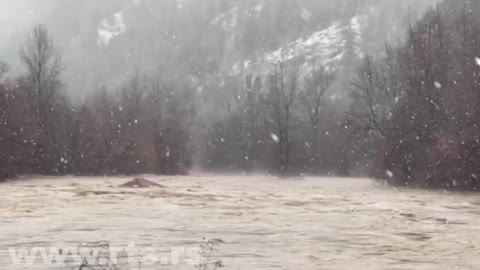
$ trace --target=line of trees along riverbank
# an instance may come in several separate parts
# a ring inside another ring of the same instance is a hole
[[[387,172],[392,183],[402,185],[436,188],[471,189],[476,190],[480,188],[480,114],[480,7],[479,1],[446,1],[427,13],[422,20],[408,27],[406,44],[397,49],[387,48],[384,59],[365,58],[358,68],[357,77],[353,84],[354,103],[351,120],[363,129],[376,134],[378,142],[377,147],[373,147],[377,157],[372,174],[381,177]]]
[[[20,57],[26,72],[19,78],[1,78],[9,69],[5,63],[0,67],[0,179],[11,178],[17,175],[37,173],[51,175],[109,175],[146,173],[183,174],[194,168],[215,171],[262,171],[283,175],[315,174],[330,175],[365,175],[388,180],[391,184],[418,187],[476,190],[480,188],[480,94],[480,5],[472,1],[445,1],[429,12],[418,22],[409,24],[406,33],[406,42],[398,48],[386,46],[383,58],[367,56],[359,62],[355,73],[345,86],[349,90],[348,109],[338,105],[329,92],[339,73],[333,68],[318,66],[305,73],[300,63],[279,63],[266,75],[250,74],[244,77],[225,76],[225,83],[236,90],[222,112],[209,119],[203,115],[205,106],[199,93],[187,80],[138,75],[124,80],[124,86],[114,90],[102,88],[79,104],[74,104],[63,94],[61,58],[47,29],[42,26],[36,27],[20,50]]]

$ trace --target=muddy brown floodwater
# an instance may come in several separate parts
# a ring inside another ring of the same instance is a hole
[[[161,188],[139,189],[118,188],[128,178],[38,178],[0,184],[0,269],[78,269],[78,265],[69,268],[56,265],[46,265],[40,260],[33,265],[12,262],[11,249],[41,247],[66,248],[80,243],[104,240],[117,247],[132,245],[136,247],[154,247],[156,252],[169,255],[174,248],[196,248],[204,238],[221,238],[225,243],[212,258],[222,259],[226,269],[406,269],[438,270],[467,269],[480,270],[480,195],[397,189],[383,186],[366,179],[311,178],[299,180],[281,180],[272,177],[208,176],[173,177],[145,176],[166,187]],[[162,266],[143,263],[143,269],[194,269],[190,261],[181,259],[177,263],[160,262]]]

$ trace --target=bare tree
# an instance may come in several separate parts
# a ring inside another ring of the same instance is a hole
[[[369,133],[373,132],[384,138],[386,137],[385,122],[388,118],[389,111],[387,102],[389,89],[386,78],[384,74],[379,66],[372,57],[366,56],[362,61],[356,72],[356,76],[352,84],[353,92],[352,90],[353,104],[352,119],[358,129],[369,132]]]
[[[20,51],[20,59],[26,68],[27,73],[26,78],[32,103],[31,105],[34,109],[38,123],[39,140],[37,143],[37,148],[36,158],[38,162],[48,162],[48,159],[53,159],[51,152],[56,144],[55,137],[51,132],[56,124],[50,119],[54,110],[57,94],[60,84],[60,76],[62,71],[61,58],[54,46],[53,41],[45,27],[41,25],[35,27]],[[50,166],[43,163],[45,169]]]
[[[291,141],[290,130],[293,108],[298,98],[299,80],[299,66],[294,64],[286,66],[283,62],[275,67],[274,73],[270,75],[270,91],[273,112],[273,120],[275,124],[277,132],[279,146],[280,170],[282,174],[288,174],[290,170],[290,159]]]
[[[336,75],[335,72],[327,70],[323,65],[322,67],[313,69],[310,74],[305,77],[304,88],[300,95],[300,100],[303,107],[308,118],[310,137],[310,154],[312,159],[316,162],[318,161],[317,153],[318,147],[319,128],[321,117],[321,112],[322,104],[327,91],[335,80]]]
[[[59,78],[62,72],[61,57],[55,48],[52,39],[44,25],[38,25],[33,30],[33,31],[20,51],[20,59],[27,69],[27,78],[33,91],[39,102],[43,102],[53,97],[60,83]]]
[[[172,87],[163,82],[156,80],[152,84],[148,92],[148,97],[146,103],[148,113],[147,118],[151,130],[156,159],[155,170],[158,173],[162,173],[167,166],[167,161],[170,157],[168,153],[168,146],[165,140],[163,132],[164,132],[164,124],[167,113],[167,109],[166,108],[173,90]]]

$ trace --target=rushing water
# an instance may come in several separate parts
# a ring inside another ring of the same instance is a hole
[[[191,249],[197,247],[204,237],[208,239],[219,238],[225,242],[211,258],[223,260],[226,269],[420,269],[425,270],[480,269],[480,195],[388,188],[365,179],[312,178],[297,180],[281,180],[270,177],[204,176],[178,177],[156,177],[146,177],[166,187],[162,188],[140,189],[118,188],[127,178],[42,178],[0,184],[0,269],[78,269],[78,265],[70,263],[71,268],[43,264],[41,260],[32,265],[12,263],[11,248],[53,247],[65,248],[88,242],[104,240],[116,247],[154,247],[156,252],[171,255],[172,249],[179,248]],[[148,264],[148,258],[141,257],[142,269],[195,269],[185,260],[161,266]]]

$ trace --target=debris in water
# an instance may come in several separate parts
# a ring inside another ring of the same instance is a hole
[[[128,182],[121,185],[120,186],[120,187],[125,188],[144,188],[159,187],[163,188],[166,186],[161,185],[151,181],[147,180],[143,178],[136,178],[133,180]]]
[[[416,215],[412,213],[401,213],[400,215],[404,217],[412,219],[417,217],[416,216]]]
[[[445,218],[436,218],[435,220],[440,223],[445,224],[449,223],[447,222],[449,221]]]

